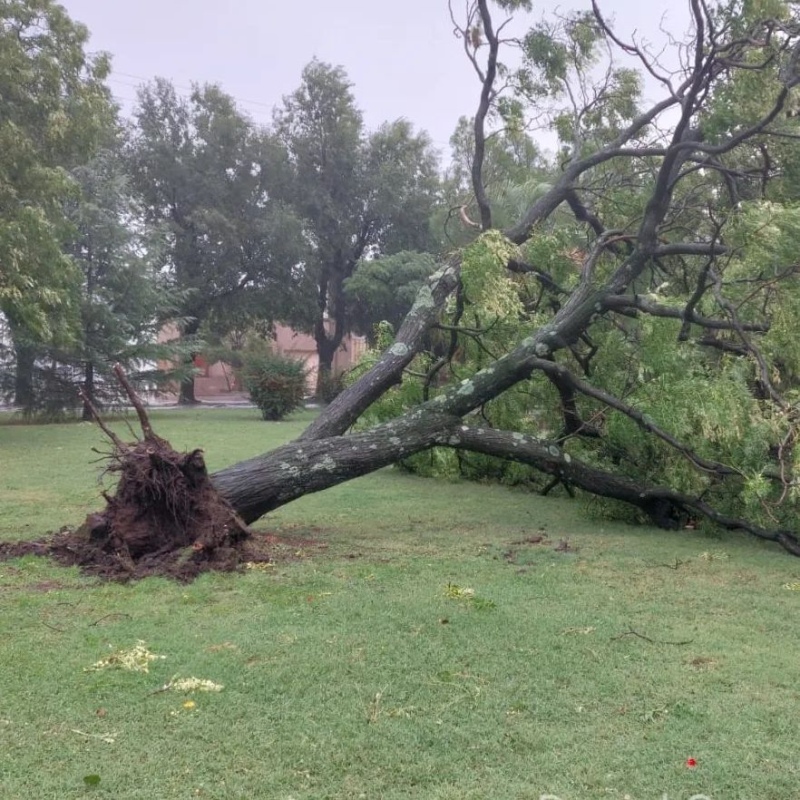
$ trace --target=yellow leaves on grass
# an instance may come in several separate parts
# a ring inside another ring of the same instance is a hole
[[[206,679],[191,677],[183,679],[178,679],[176,675],[166,684],[162,687],[161,691],[167,691],[172,690],[182,692],[192,692],[196,691],[213,692],[219,692],[225,687],[221,684],[218,684]]]
[[[148,650],[144,641],[140,640],[129,650],[120,649],[115,651],[108,656],[99,660],[84,670],[92,671],[117,668],[132,671],[149,673],[149,662],[167,657],[155,654]]]

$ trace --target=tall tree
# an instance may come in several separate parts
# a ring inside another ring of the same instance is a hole
[[[303,272],[299,267],[302,251],[302,230],[292,212],[275,199],[286,171],[286,156],[274,138],[259,130],[238,111],[232,98],[214,86],[197,87],[188,99],[180,97],[170,83],[160,79],[140,90],[129,156],[132,182],[144,199],[148,220],[167,226],[170,261],[176,285],[184,297],[177,316],[182,319],[181,334],[190,343],[206,324],[222,333],[249,320],[270,323],[308,316]],[[193,380],[189,378],[181,382],[181,402],[194,402]]]
[[[146,224],[140,202],[131,190],[118,145],[114,148],[102,151],[88,164],[75,170],[74,176],[81,190],[80,196],[69,204],[68,216],[75,232],[68,248],[82,275],[80,335],[76,344],[67,351],[55,351],[54,356],[61,363],[73,365],[79,371],[82,393],[97,409],[117,397],[118,385],[111,372],[115,364],[122,364],[130,374],[155,378],[154,361],[170,356],[169,348],[158,344],[158,335],[164,322],[174,314],[179,298],[173,295],[171,276],[165,271],[163,232]],[[88,406],[84,404],[84,418],[90,418]]]
[[[72,335],[77,321],[78,271],[61,247],[66,230],[63,200],[76,190],[68,171],[88,159],[106,135],[114,115],[109,92],[103,82],[110,65],[104,54],[89,56],[85,51],[88,29],[70,19],[63,7],[52,0],[1,0],[0,5],[0,309],[7,319],[16,349],[16,402],[28,403],[32,391],[31,378],[35,348],[38,343],[64,341]]]
[[[352,326],[345,295],[345,282],[352,276],[361,258],[368,254],[390,254],[405,250],[425,250],[431,245],[430,216],[438,195],[437,160],[427,135],[415,134],[410,124],[402,119],[367,134],[344,70],[314,60],[303,71],[301,86],[287,98],[275,115],[276,132],[290,154],[294,174],[287,197],[305,221],[305,232],[311,243],[306,267],[316,284],[317,307],[313,330],[319,358],[318,389],[322,391],[330,377],[334,355]]]

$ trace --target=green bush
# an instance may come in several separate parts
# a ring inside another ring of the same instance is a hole
[[[279,420],[302,405],[305,392],[307,371],[303,362],[267,351],[259,351],[244,352],[242,359],[241,379],[252,400],[261,411],[263,419],[271,421]]]

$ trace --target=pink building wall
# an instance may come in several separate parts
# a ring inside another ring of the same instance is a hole
[[[316,387],[318,360],[314,338],[308,334],[297,332],[285,325],[276,325],[274,348],[278,353],[304,361],[308,370],[307,385],[309,393],[313,393]],[[224,362],[209,364],[199,355],[194,364],[201,371],[195,378],[195,394],[198,399],[243,391],[232,368]],[[346,336],[334,358],[333,368],[334,374],[339,374],[356,364],[366,350],[366,341],[364,337]],[[168,341],[178,336],[177,328],[173,325],[164,326],[159,336],[159,341]]]

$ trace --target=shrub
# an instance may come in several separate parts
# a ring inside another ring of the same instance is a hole
[[[302,405],[305,392],[307,371],[303,362],[264,350],[244,352],[242,359],[241,379],[252,400],[261,411],[263,419],[276,422]]]

